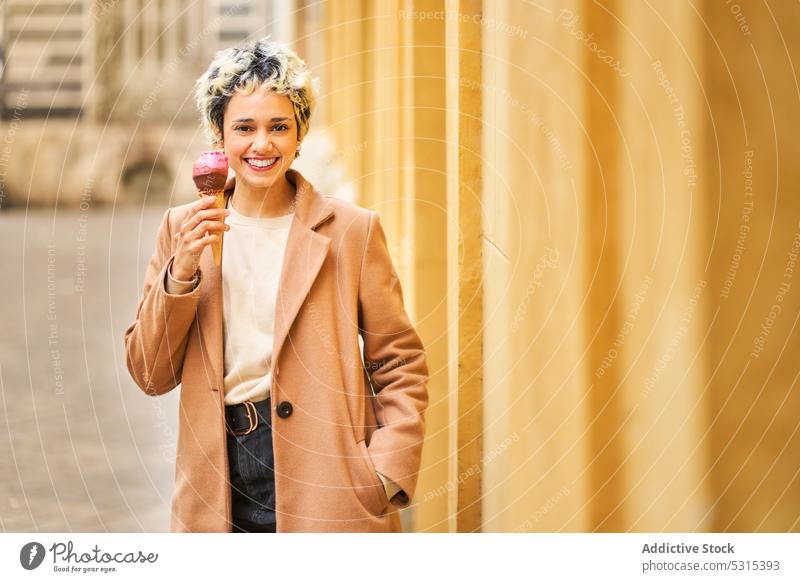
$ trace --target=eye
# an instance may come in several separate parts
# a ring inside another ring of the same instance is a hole
[[[288,129],[288,126],[285,124],[280,124],[273,127],[274,132],[275,131],[284,131]]]
[[[249,126],[243,125],[239,125],[241,126],[235,126],[234,129],[236,131],[243,132],[250,131],[252,128]]]

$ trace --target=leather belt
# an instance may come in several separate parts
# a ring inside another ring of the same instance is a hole
[[[271,398],[266,399],[255,403],[249,400],[243,402],[243,403],[225,406],[226,428],[229,434],[236,436],[241,436],[249,434],[255,430],[263,419],[270,419],[270,406]]]

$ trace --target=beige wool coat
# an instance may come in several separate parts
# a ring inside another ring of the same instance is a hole
[[[289,169],[286,177],[296,185],[295,217],[290,228],[275,307],[272,400],[277,532],[401,532],[397,509],[407,506],[415,493],[423,443],[428,373],[424,348],[404,309],[401,287],[392,263],[377,213],[319,193],[299,172]],[[168,209],[158,232],[156,250],[148,265],[135,321],[124,332],[128,368],[137,385],[148,395],[161,395],[181,384],[175,486],[172,502],[171,530],[178,532],[231,532],[231,501],[223,397],[223,306],[221,269],[216,267],[209,246],[201,254],[199,286],[185,295],[167,294],[164,279],[175,253],[176,235],[191,205]],[[389,500],[377,471],[403,489]],[[358,337],[363,337],[363,360]]]

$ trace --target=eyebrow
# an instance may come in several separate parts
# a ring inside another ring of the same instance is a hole
[[[239,118],[232,121],[235,123],[240,122],[253,122],[256,120],[252,118]],[[269,121],[274,122],[284,121],[288,121],[292,118],[286,117],[274,117]]]

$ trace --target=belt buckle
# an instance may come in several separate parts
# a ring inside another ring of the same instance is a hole
[[[235,436],[243,436],[251,433],[258,427],[258,416],[257,411],[253,402],[247,400],[242,403],[245,407],[249,424],[249,428],[238,431],[231,429],[227,422],[226,425],[229,433]]]

